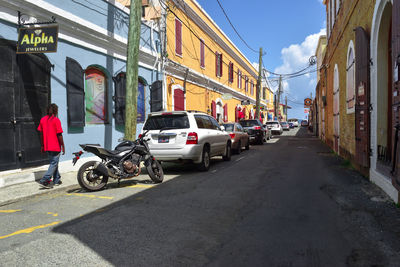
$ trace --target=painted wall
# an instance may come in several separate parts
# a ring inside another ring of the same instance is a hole
[[[51,72],[51,102],[56,103],[59,107],[59,117],[61,121],[64,132],[64,140],[66,147],[66,151],[65,155],[61,157],[61,161],[70,161],[72,156],[72,152],[80,150],[79,144],[86,143],[98,143],[110,149],[117,145],[117,140],[125,134],[120,130],[116,129],[113,117],[113,104],[112,97],[114,93],[114,84],[111,78],[121,71],[125,71],[126,61],[117,58],[73,43],[59,37],[57,53],[45,53],[54,68]],[[66,77],[65,63],[66,57],[70,57],[74,59],[85,69],[91,65],[98,65],[107,70],[108,102],[108,112],[110,120],[110,124],[90,125],[86,125],[81,132],[75,132],[68,128],[67,121],[67,110]],[[93,5],[85,4],[81,1],[67,0],[53,0],[48,2],[72,12],[86,20],[90,21],[112,32],[114,30],[124,38],[127,38],[126,24],[123,28],[106,26],[108,18],[102,12],[108,9],[116,9],[109,4],[104,5],[105,1],[94,1]],[[0,38],[17,41],[17,25],[0,19]],[[139,66],[139,76],[143,77],[149,85],[153,82],[161,78],[160,73],[149,68]],[[152,45],[150,37],[150,28],[146,25],[142,25],[142,36],[141,46],[151,49]],[[150,105],[149,107],[150,95],[149,86],[145,86],[145,103],[146,113],[150,112]],[[155,40],[159,40],[159,34],[153,31]],[[142,125],[138,123],[137,134],[141,131]]]
[[[327,87],[327,99],[328,105],[325,111],[329,120],[326,123],[326,138],[329,139],[329,143],[333,142],[333,83],[334,67],[337,63],[339,72],[340,104],[340,154],[346,158],[353,159],[355,155],[355,112],[348,113],[346,106],[346,83],[347,53],[350,40],[355,44],[355,34],[354,29],[359,26],[363,27],[368,32],[370,32],[375,2],[375,0],[353,0],[349,1],[341,1],[341,6],[338,13],[330,36],[328,42],[326,53],[326,63],[328,64]]]
[[[229,55],[227,51],[225,51],[201,28],[197,25],[193,19],[187,16],[184,11],[178,8],[169,0],[169,5],[174,12],[182,21],[182,56],[176,54],[175,49],[175,15],[169,12],[167,18],[167,48],[168,58],[189,68],[205,76],[255,99],[257,79],[257,77],[252,77],[249,72]],[[187,83],[186,109],[194,109],[202,111],[207,111],[210,107],[211,101],[222,96],[215,92],[208,92],[204,87],[193,84]],[[223,34],[205,14],[195,1],[185,1],[189,6],[193,8],[200,17],[204,21],[236,52],[236,54],[246,62],[246,66],[256,73],[259,73]],[[215,64],[216,59],[215,52],[223,53],[223,72],[221,77],[216,76]],[[243,78],[241,89],[238,88],[237,77],[238,67],[241,71],[244,78],[246,74],[249,78],[248,92],[245,91],[245,82]],[[200,41],[196,36],[204,40],[205,45],[205,67],[200,67]],[[227,100],[229,110],[228,119],[234,118],[234,107],[241,102],[237,99]],[[229,62],[233,62],[234,66],[233,83],[229,82],[228,73],[228,66]],[[168,91],[167,106],[167,110],[173,110],[172,92]],[[168,77],[167,84],[171,81],[170,78],[173,78],[176,83],[181,83],[175,77]],[[254,85],[253,95],[251,94],[250,81],[253,81]],[[196,35],[192,33],[184,24],[190,25],[190,27]],[[207,88],[212,90],[214,88]]]

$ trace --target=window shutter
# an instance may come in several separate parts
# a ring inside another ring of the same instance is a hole
[[[114,77],[113,76],[114,86],[115,90],[113,99],[114,101],[114,106],[115,112],[114,110],[115,124],[118,125],[124,125],[125,121],[125,112],[126,90],[126,76],[125,72],[121,72]]]
[[[228,107],[226,103],[223,108],[224,110],[224,122],[227,122],[228,120]]]
[[[215,119],[216,117],[216,102],[214,101],[212,101],[211,106],[212,115]]]
[[[160,80],[152,83],[152,84],[150,87],[150,111],[152,112],[161,111],[162,109],[163,96],[162,93],[162,81]]]
[[[68,127],[81,127],[85,126],[85,109],[84,78],[84,72],[81,66],[78,62],[71,58],[67,57],[66,60],[66,79],[67,101],[67,109]]]
[[[200,66],[204,68],[205,66],[205,58],[204,41],[202,40],[200,40]]]
[[[182,54],[182,23],[177,19],[175,19],[175,32],[176,50],[176,54],[181,56]]]
[[[219,56],[218,52],[215,52],[215,68],[217,78],[219,75],[219,66],[218,64],[219,60]]]
[[[224,76],[223,75],[223,56],[221,52],[220,57],[220,77]]]
[[[356,161],[362,166],[369,167],[370,143],[369,131],[370,125],[370,112],[369,108],[370,98],[370,53],[369,36],[362,27],[357,27],[355,37],[356,44],[355,51],[355,57],[356,81],[355,85],[356,97],[355,120],[356,150]],[[359,85],[364,85],[364,90],[358,90]]]
[[[238,122],[238,114],[239,110],[238,112],[238,106],[236,106],[235,109],[235,122]]]

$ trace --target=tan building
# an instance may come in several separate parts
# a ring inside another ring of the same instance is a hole
[[[400,0],[325,0],[327,16],[327,46],[322,68],[320,81],[325,79],[327,83],[322,86],[322,93],[326,89],[325,124],[325,140],[339,155],[351,161],[354,166],[378,185],[395,201],[399,203],[400,177],[399,163],[400,151],[398,141],[399,132],[395,126],[400,125],[399,111],[400,103],[399,81],[400,47]]]

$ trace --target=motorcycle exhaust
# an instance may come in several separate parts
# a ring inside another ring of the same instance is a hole
[[[95,170],[97,171],[104,176],[106,176],[116,179],[118,179],[118,176],[117,176],[110,171],[103,163],[99,162],[97,162],[94,166]]]

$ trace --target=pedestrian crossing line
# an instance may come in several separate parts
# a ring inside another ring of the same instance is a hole
[[[21,209],[16,209],[18,210],[0,210],[0,213],[13,213],[21,211]]]
[[[107,199],[111,200],[115,198],[114,197],[102,196],[91,195],[87,194],[74,193],[65,194],[68,196],[76,196],[83,197],[92,198]]]
[[[7,235],[1,236],[0,235],[0,239],[4,239],[9,237],[21,234],[27,234],[31,233],[36,230],[48,227],[53,226],[61,222],[59,221],[55,221],[55,222],[47,224],[36,226],[20,230],[17,231]]]

